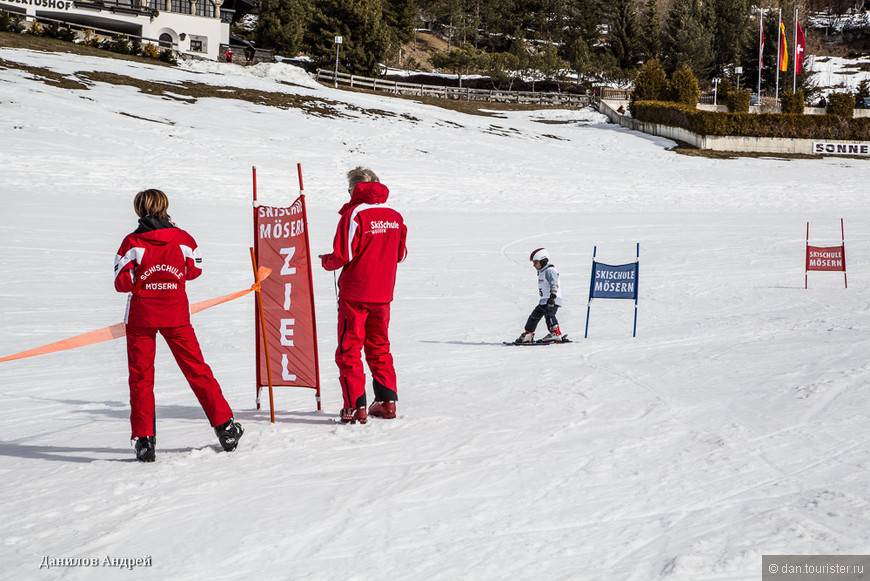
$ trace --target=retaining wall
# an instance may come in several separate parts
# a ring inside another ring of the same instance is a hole
[[[612,122],[626,128],[686,143],[699,149],[712,151],[744,153],[795,154],[820,155],[841,155],[865,157],[870,158],[870,142],[825,140],[817,139],[771,138],[732,136],[703,136],[682,128],[640,121],[617,112],[613,107],[626,106],[622,101],[609,102],[595,99],[593,103],[597,110],[608,117]]]

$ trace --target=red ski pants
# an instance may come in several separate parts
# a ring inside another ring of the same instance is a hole
[[[188,325],[179,327],[163,328],[135,327],[127,326],[126,331],[130,395],[132,437],[155,436],[154,368],[157,332],[163,335],[175,359],[213,427],[223,424],[232,417],[232,412],[210,368],[205,362],[192,326]]]
[[[375,401],[395,401],[397,397],[396,377],[388,334],[390,315],[390,303],[364,303],[340,299],[338,315],[338,347],[336,353],[336,360],[339,370],[343,396],[344,409],[366,406],[366,379],[361,357],[361,349],[365,351],[366,361],[373,377],[373,382]]]

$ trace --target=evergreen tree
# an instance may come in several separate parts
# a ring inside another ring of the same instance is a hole
[[[383,0],[383,18],[389,34],[389,45],[388,53],[390,57],[396,56],[398,64],[402,67],[402,46],[415,39],[415,24],[417,12],[416,0]]]
[[[599,27],[605,16],[605,6],[602,0],[564,0],[562,12],[563,19],[561,33],[562,46],[571,46],[577,38],[581,38],[588,49],[594,47],[599,43],[600,32]]]
[[[562,9],[563,25],[561,32],[561,42],[560,47],[562,56],[579,76],[590,78],[595,78],[603,70],[610,67],[613,57],[600,46],[600,33],[599,26],[607,17],[603,0],[564,0]]]
[[[508,52],[516,57],[517,66],[517,70],[526,70],[530,68],[530,63],[531,59],[529,47],[524,37],[523,32],[518,26],[513,32]]]
[[[645,62],[659,57],[662,48],[660,14],[658,0],[646,0],[645,11],[641,32],[641,50],[643,59]]]
[[[532,38],[549,42],[561,38],[561,30],[564,19],[564,5],[562,0],[526,0],[517,3],[520,9],[516,12],[517,16],[524,16],[523,23],[527,29],[531,32]]]
[[[477,35],[478,17],[477,2],[470,0],[421,0],[421,7],[428,16],[434,19],[436,27],[441,29],[448,41],[447,51],[464,42],[475,42]]]
[[[255,37],[257,44],[274,49],[279,55],[294,56],[302,50],[304,33],[311,13],[311,0],[262,0],[260,7],[260,16],[255,31]]]
[[[547,43],[540,56],[540,70],[546,80],[558,82],[565,80],[565,72],[567,68],[567,64],[559,55],[557,47],[551,43]]]
[[[610,28],[608,38],[608,49],[615,58],[622,69],[629,69],[634,68],[639,58],[637,17],[634,5],[634,0],[612,0],[609,18]]]
[[[593,56],[583,37],[578,35],[574,39],[567,47],[565,52],[566,58],[570,66],[576,73],[578,78],[592,75],[594,71],[593,60]]]
[[[686,105],[695,109],[699,100],[700,92],[697,79],[688,65],[684,64],[674,73],[668,85],[670,97],[672,101]]]
[[[635,82],[635,86],[631,96],[633,101],[638,100],[660,101],[666,99],[668,88],[667,78],[661,63],[656,59],[652,59],[644,64],[639,71]]]
[[[490,79],[494,88],[511,90],[515,79],[514,73],[519,67],[519,60],[516,55],[509,52],[495,52],[493,53],[486,53],[482,56],[481,65]]]
[[[430,61],[434,67],[441,69],[447,69],[458,75],[459,87],[462,87],[462,76],[468,74],[474,69],[481,65],[481,53],[475,49],[470,43],[465,43],[458,48],[447,51],[443,51],[435,53],[431,56]]]
[[[714,32],[715,63],[721,75],[730,66],[740,65],[746,47],[751,43],[750,38],[752,33],[750,0],[713,0],[712,7],[714,15]]]
[[[675,0],[668,13],[663,42],[663,63],[665,70],[672,73],[685,64],[689,66],[697,78],[707,79],[711,76],[714,57],[713,46],[713,33],[709,26],[712,20],[710,13],[700,0]]]
[[[340,68],[355,74],[373,75],[387,54],[390,43],[390,31],[384,20],[381,0],[318,0],[305,36],[305,43],[312,56],[322,66],[327,66],[335,57],[334,36],[343,36],[343,42],[340,49]]]
[[[475,2],[479,17],[480,28],[485,36],[482,40],[487,46],[495,48],[499,51],[504,51],[508,48],[511,36],[517,27],[517,20],[515,16],[515,0],[490,0],[485,2],[479,1]]]
[[[635,81],[634,89],[631,94],[629,108],[633,115],[635,114],[634,105],[635,101],[661,101],[667,99],[668,87],[668,81],[664,70],[658,59],[653,59],[646,62],[641,68]]]
[[[418,9],[417,4],[414,0],[383,0],[383,15],[385,23],[390,30],[391,41],[396,45],[400,45],[409,42],[414,39],[415,22]]]

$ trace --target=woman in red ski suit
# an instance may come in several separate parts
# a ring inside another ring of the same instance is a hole
[[[393,299],[397,265],[405,259],[407,229],[401,214],[387,205],[389,191],[371,170],[359,167],[348,172],[350,201],[342,207],[331,254],[320,255],[323,267],[329,271],[343,269],[339,279],[338,345],[336,355],[343,395],[342,423],[366,423],[368,415],[390,419],[396,416],[397,383],[388,334],[390,303]],[[366,380],[361,358],[362,348],[373,377],[374,404],[366,411]]]
[[[155,459],[156,429],[154,387],[154,370],[156,334],[161,333],[215,430],[224,449],[234,450],[243,432],[241,425],[233,421],[232,412],[209,366],[205,363],[190,320],[190,310],[185,287],[186,281],[196,279],[201,273],[201,257],[194,238],[171,222],[168,212],[169,200],[162,191],[150,189],[138,193],[134,200],[134,208],[139,218],[139,228],[124,239],[115,258],[115,290],[129,294],[125,317],[128,360],[132,434],[138,460],[149,462]]]

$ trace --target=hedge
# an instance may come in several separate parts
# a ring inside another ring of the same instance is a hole
[[[827,139],[865,141],[870,141],[870,118],[851,119],[830,115],[772,114],[724,113],[703,111],[684,105],[669,102],[653,101],[636,101],[634,105],[633,117],[640,121],[680,127],[700,135],[811,139]]]
[[[827,103],[826,114],[831,115],[835,115],[843,117],[852,117],[855,104],[855,98],[852,94],[846,93],[833,93],[828,96]]]
[[[784,92],[781,98],[781,107],[782,113],[790,114],[803,114],[805,106],[805,95],[803,89],[797,89],[797,91],[793,93],[788,91]]]
[[[733,90],[726,93],[726,100],[729,110],[736,113],[748,113],[751,105],[751,95],[749,90]]]

